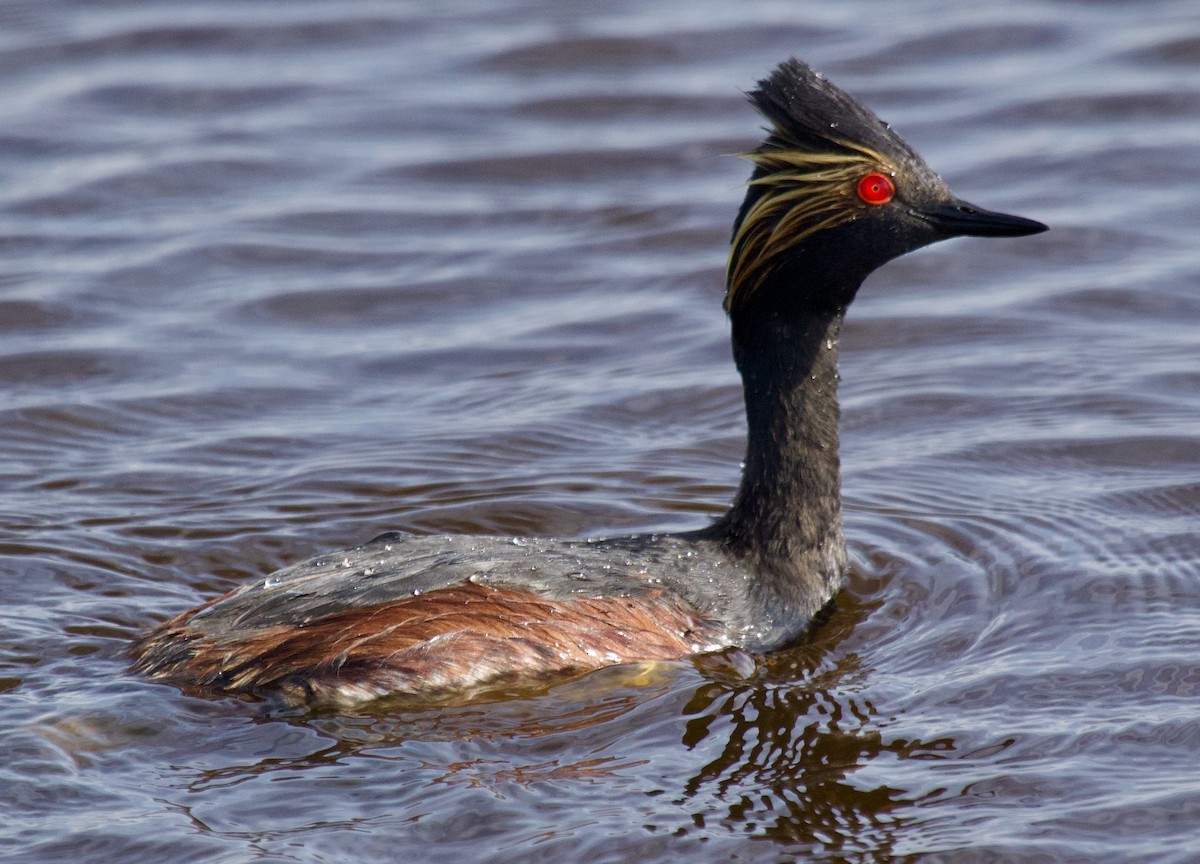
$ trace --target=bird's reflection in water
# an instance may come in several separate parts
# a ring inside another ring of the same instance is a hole
[[[813,641],[759,661],[753,679],[736,681],[719,674],[696,688],[682,712],[687,717],[681,742],[710,756],[685,783],[677,803],[691,813],[695,824],[777,842],[794,853],[802,850],[848,856],[845,860],[894,861],[896,842],[906,827],[918,820],[915,800],[904,791],[854,776],[879,757],[902,758],[945,749],[950,743],[889,740],[870,700],[861,695],[870,672],[855,653],[837,651],[837,646],[870,610],[845,596]]]

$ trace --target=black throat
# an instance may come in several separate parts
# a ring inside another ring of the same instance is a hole
[[[741,485],[731,509],[704,533],[739,557],[749,558],[764,583],[755,587],[764,600],[779,602],[797,610],[823,603],[843,581],[846,557],[841,526],[838,381],[838,339],[844,312],[842,308],[809,313],[734,315],[733,353],[743,379],[748,429],[747,451]]]

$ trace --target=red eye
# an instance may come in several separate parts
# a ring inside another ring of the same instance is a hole
[[[887,175],[872,172],[866,175],[859,181],[856,191],[861,200],[872,205],[880,205],[888,203],[894,198],[895,188],[893,181]]]

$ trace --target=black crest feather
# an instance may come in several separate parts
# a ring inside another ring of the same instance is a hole
[[[870,110],[824,78],[801,60],[792,58],[783,62],[767,77],[758,82],[758,89],[748,94],[751,101],[772,124],[771,134],[760,148],[760,152],[772,149],[798,149],[811,152],[835,152],[846,149],[847,142],[867,147],[895,160],[919,159],[907,144]]]

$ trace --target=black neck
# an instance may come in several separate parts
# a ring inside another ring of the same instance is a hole
[[[838,448],[837,343],[844,310],[838,309],[805,315],[764,314],[734,319],[734,356],[743,378],[748,428],[748,443],[742,482],[731,510],[709,529],[708,535],[723,542],[736,555],[752,558],[758,571],[787,595],[797,591],[801,597],[816,587],[840,583],[846,563],[840,516],[840,464]]]

